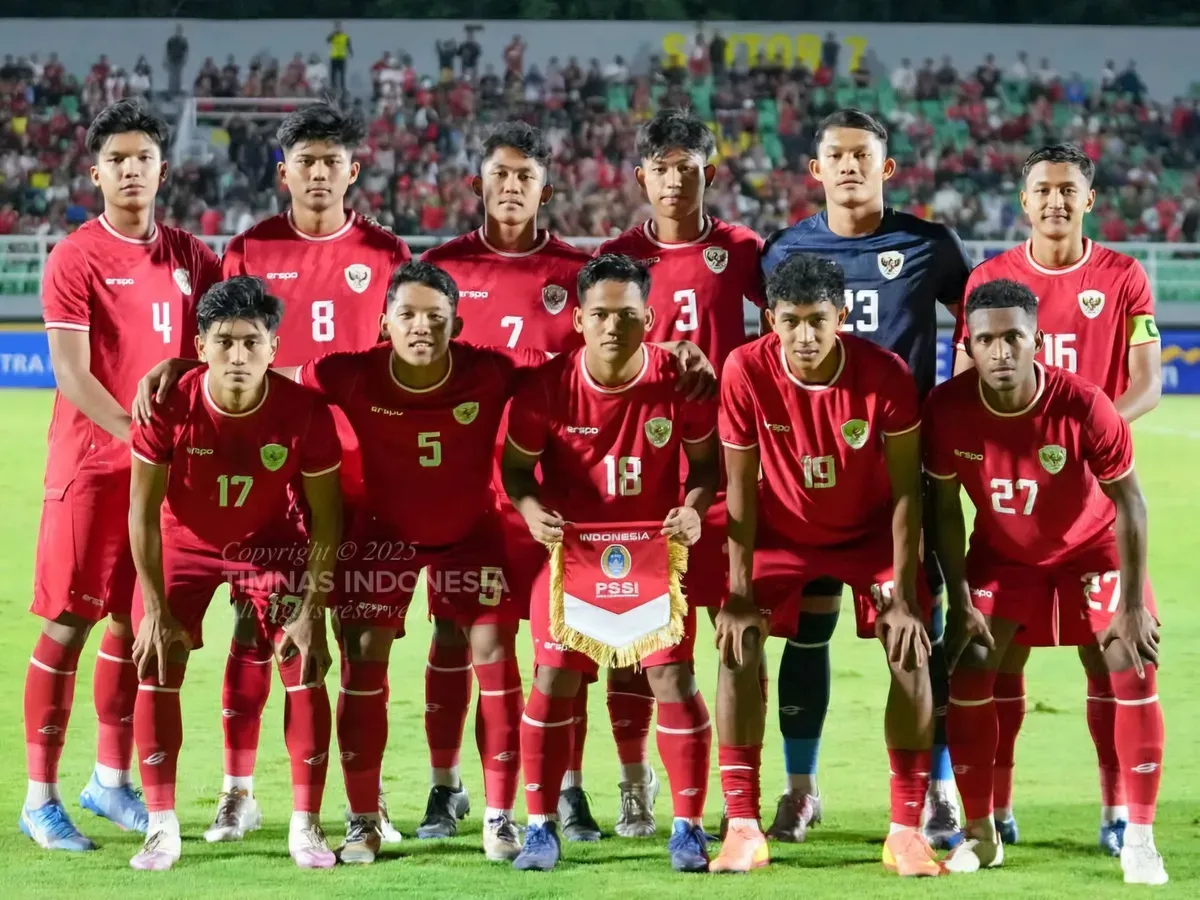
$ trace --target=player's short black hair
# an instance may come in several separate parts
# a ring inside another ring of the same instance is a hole
[[[548,171],[551,158],[551,149],[541,130],[521,120],[512,120],[500,124],[490,132],[483,145],[481,162],[490,158],[495,151],[501,148],[509,148],[538,163],[543,169]]]
[[[980,285],[972,290],[966,301],[966,316],[968,317],[978,310],[991,309],[1019,308],[1036,320],[1039,300],[1032,290],[1025,285],[1015,281],[1004,279],[998,279]]]
[[[269,333],[275,334],[283,315],[284,307],[281,299],[268,293],[265,283],[261,279],[251,276],[235,276],[214,285],[207,290],[197,305],[197,321],[200,337],[205,336],[214,324],[232,320],[259,321],[264,323]]]
[[[1063,163],[1076,166],[1084,176],[1089,186],[1093,183],[1095,172],[1095,166],[1093,160],[1078,146],[1068,143],[1058,143],[1040,147],[1032,152],[1025,161],[1022,168],[1022,185],[1026,182],[1033,167],[1042,162],[1057,163]]]
[[[843,268],[837,262],[806,253],[799,253],[788,257],[771,272],[766,281],[766,291],[768,308],[774,311],[779,303],[801,306],[829,301],[838,311],[845,306],[845,276]]]
[[[577,294],[581,307],[584,303],[588,291],[601,281],[611,281],[636,284],[643,302],[648,301],[651,281],[649,269],[645,264],[628,256],[619,254],[603,254],[592,259],[581,268],[577,280]]]
[[[683,109],[662,109],[638,129],[636,140],[636,153],[641,160],[657,159],[671,149],[681,149],[688,153],[699,153],[707,162],[714,154],[716,147],[715,137],[704,121],[690,111]]]
[[[165,152],[169,138],[169,130],[166,122],[145,108],[136,99],[128,98],[111,104],[102,110],[94,119],[88,129],[85,140],[87,149],[92,156],[97,156],[109,138],[117,134],[134,133],[143,133],[156,143],[162,152]]]
[[[389,282],[386,297],[386,304],[389,309],[398,296],[399,290],[404,284],[418,284],[431,288],[449,299],[452,310],[456,310],[459,297],[459,290],[455,281],[447,271],[432,263],[418,260],[410,262],[397,268],[393,273]]]
[[[867,113],[856,108],[843,108],[830,113],[819,122],[815,131],[813,141],[813,156],[819,155],[819,147],[826,132],[832,128],[847,128],[866,131],[878,138],[886,150],[888,139],[888,132],[886,128],[879,120]]]
[[[276,137],[282,149],[286,152],[299,143],[313,141],[328,143],[354,152],[367,136],[367,126],[358,113],[344,111],[334,104],[325,101],[305,105],[288,115],[281,123],[276,133]]]

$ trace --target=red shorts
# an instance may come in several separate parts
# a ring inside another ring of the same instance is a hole
[[[599,668],[598,664],[584,654],[570,650],[557,643],[552,636],[549,619],[549,565],[543,565],[533,585],[530,612],[530,626],[535,650],[534,665],[582,672],[588,681],[595,681]],[[693,659],[696,633],[695,608],[689,604],[684,623],[684,636],[678,644],[643,657],[639,664],[643,669],[675,663],[691,663]]]
[[[688,570],[683,581],[686,596],[691,606],[716,609],[721,606],[728,592],[728,560],[727,509],[723,493],[708,511],[703,521],[701,535],[697,543],[688,549]]]
[[[1106,541],[1070,559],[1048,566],[1032,566],[1013,562],[973,550],[967,554],[967,577],[975,607],[985,614],[1017,623],[1019,643],[1026,646],[1080,646],[1094,643],[1096,635],[1108,628],[1120,600],[1119,559],[1115,542]],[[1156,606],[1148,580],[1142,593],[1150,615],[1156,615]]]
[[[476,624],[519,621],[522,611],[508,587],[503,526],[498,514],[488,514],[471,536],[456,544],[442,547],[422,547],[385,537],[358,537],[344,543],[337,575],[337,599],[333,611],[343,628],[357,625],[393,629],[402,637],[405,630],[405,619],[422,569],[427,567],[427,594],[432,615],[466,627]]]
[[[69,612],[93,623],[109,615],[130,613],[136,575],[130,549],[128,517],[129,511],[130,475],[127,471],[76,477],[65,490],[46,491],[37,544],[32,612],[49,621]]]
[[[223,584],[229,583],[232,602],[244,607],[244,612],[255,617],[259,642],[274,645],[282,634],[282,626],[288,620],[305,587],[305,545],[296,547],[287,564],[276,566],[264,566],[228,559],[210,551],[163,547],[163,569],[167,608],[192,638],[193,650],[203,646],[202,621],[215,592]],[[132,617],[135,634],[144,616],[143,599],[139,585],[133,593]]]
[[[791,638],[795,636],[805,586],[820,579],[831,578],[850,586],[854,596],[857,636],[867,639],[875,638],[875,624],[878,612],[877,596],[890,594],[894,580],[893,547],[890,531],[874,539],[833,547],[816,547],[802,546],[771,532],[763,532],[761,523],[754,558],[753,587],[755,602],[769,619],[772,636]],[[932,597],[925,578],[917,575],[916,590],[923,620],[928,623],[932,607]]]

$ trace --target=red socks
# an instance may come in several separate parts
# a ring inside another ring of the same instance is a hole
[[[654,698],[645,670],[639,670],[629,677],[608,681],[606,701],[613,735],[616,743],[619,762],[623,765],[633,765],[646,762],[648,737],[655,706]]]
[[[1126,806],[1126,798],[1122,777],[1121,767],[1117,752],[1115,726],[1117,711],[1117,704],[1113,689],[1112,677],[1107,673],[1097,675],[1087,672],[1087,685],[1086,717],[1089,731],[1096,749],[1103,807]]]
[[[709,778],[712,731],[708,710],[701,694],[697,693],[682,703],[658,703],[657,744],[659,754],[667,771],[675,817],[699,821],[703,815]]]
[[[908,750],[888,748],[890,771],[890,796],[891,822],[905,827],[918,828],[921,823],[921,817],[929,784],[929,778],[932,761],[932,749]]]
[[[1153,824],[1161,774],[1165,738],[1163,717],[1158,698],[1155,664],[1144,665],[1145,677],[1140,679],[1133,669],[1110,674],[1115,699],[1115,743],[1128,801],[1129,824],[1147,825]]]
[[[757,821],[760,816],[760,776],[762,744],[750,746],[718,746],[718,757],[721,785],[728,819],[749,819]]]
[[[224,774],[236,777],[248,777],[254,774],[262,717],[270,692],[272,673],[272,652],[269,646],[248,646],[231,640],[222,689],[222,719],[224,735]]]
[[[514,807],[520,771],[520,737],[524,700],[519,667],[515,657],[496,662],[475,665],[475,674],[479,683],[479,699],[476,718],[476,740],[483,766],[486,804],[491,809],[510,810]]]
[[[284,717],[284,735],[290,761],[294,812],[320,813],[326,780],[331,732],[331,714],[329,700],[324,683],[305,685],[300,682],[300,658],[297,654],[280,665],[280,676],[286,690]]]
[[[81,648],[67,648],[41,633],[35,646],[27,672],[24,694],[24,715],[28,776],[31,781],[53,784],[57,782],[58,766],[64,743],[73,700],[76,674]]]
[[[179,754],[183,740],[183,727],[179,692],[185,676],[185,665],[168,664],[166,668],[166,684],[158,684],[158,668],[155,660],[147,677],[140,682],[135,703],[134,728],[142,786],[147,810],[153,812],[172,810],[176,808],[176,780]]]
[[[97,763],[119,770],[130,770],[134,738],[133,718],[138,686],[136,669],[132,659],[133,640],[118,638],[106,628],[102,637],[94,671],[93,696],[98,721],[97,742]]]
[[[957,784],[967,820],[981,819],[992,815],[993,776],[998,742],[998,725],[996,707],[993,696],[997,672],[960,667],[951,676],[949,705],[947,715],[947,738]]]
[[[993,806],[998,809],[1011,809],[1013,776],[1015,761],[1015,744],[1026,713],[1025,686],[1024,673],[997,672],[994,688],[994,696],[998,730],[998,739],[993,778]]]
[[[530,816],[556,816],[562,778],[567,770],[573,736],[575,697],[548,697],[534,685],[521,720],[520,737],[522,766],[525,774],[527,811]]]
[[[424,720],[431,767],[449,769],[458,765],[464,730],[472,687],[472,670],[469,648],[465,646],[444,647],[434,642],[430,648],[425,677],[425,711]]]
[[[388,734],[387,701],[385,690],[388,664],[384,662],[350,661],[343,656],[341,677],[342,681],[337,713],[337,734],[349,808],[352,815],[371,814],[377,812],[381,767]]]

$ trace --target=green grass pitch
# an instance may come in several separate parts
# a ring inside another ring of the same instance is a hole
[[[1023,842],[1009,851],[1003,871],[903,884],[880,867],[880,840],[887,827],[887,765],[881,736],[886,669],[876,644],[854,640],[849,609],[835,640],[833,697],[821,759],[826,820],[802,847],[773,847],[773,866],[746,878],[674,875],[664,853],[671,812],[666,794],[658,803],[660,838],[644,842],[608,838],[596,846],[566,845],[564,863],[552,874],[519,873],[485,860],[479,848],[482,778],[469,724],[462,769],[476,808],[458,839],[445,842],[406,841],[369,868],[300,873],[285,853],[290,798],[279,688],[275,686],[264,720],[256,790],[265,812],[265,827],[241,844],[208,846],[202,839],[221,780],[220,682],[228,632],[227,606],[217,599],[209,615],[206,647],[194,655],[183,695],[186,734],[179,795],[185,854],[173,873],[137,873],[127,867],[141,840],[79,811],[77,797],[93,762],[95,729],[90,690],[95,637],[80,664],[73,718],[60,776],[68,811],[101,848],[91,855],[46,854],[18,833],[16,823],[25,788],[21,690],[39,622],[28,614],[50,392],[0,392],[0,608],[6,624],[0,635],[0,759],[0,813],[0,894],[6,898],[111,897],[334,897],[421,896],[623,898],[787,896],[1102,898],[1146,892],[1123,886],[1118,862],[1099,855],[1095,847],[1098,807],[1094,754],[1084,721],[1084,679],[1072,650],[1035,653],[1029,672],[1029,713],[1018,750],[1016,804]],[[1200,494],[1200,399],[1171,397],[1137,429],[1137,465],[1151,511],[1151,571],[1165,624],[1161,689],[1167,720],[1167,756],[1157,835],[1172,880],[1157,896],[1200,897],[1200,710],[1193,673],[1200,669],[1200,614],[1196,607],[1197,559],[1196,512]],[[427,794],[427,765],[422,722],[424,665],[430,634],[419,612],[411,633],[393,653],[389,744],[384,771],[393,820],[409,836],[415,829]],[[601,690],[593,689],[585,777],[600,823],[610,831],[616,814],[618,769]],[[771,815],[783,778],[773,699],[764,758],[764,815]],[[332,766],[323,817],[333,844],[341,833],[344,804],[340,771]],[[699,641],[698,679],[711,705],[716,678],[707,621]],[[720,798],[715,764],[709,802],[709,829],[716,830]],[[518,646],[528,662],[527,630]]]

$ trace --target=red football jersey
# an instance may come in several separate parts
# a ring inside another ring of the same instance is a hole
[[[525,369],[543,363],[546,355],[539,351],[484,348],[456,341],[450,345],[451,367],[443,381],[425,390],[409,389],[396,380],[391,365],[392,347],[385,343],[365,351],[329,354],[304,365],[298,375],[301,383],[316,390],[345,413],[361,445],[367,519],[362,528],[380,528],[388,539],[428,547],[451,546],[470,534],[484,513],[495,508],[496,497],[491,486],[491,462],[502,413]]]
[[[822,547],[852,543],[891,527],[892,495],[884,451],[884,437],[908,433],[920,425],[916,384],[906,365],[896,354],[848,333],[839,336],[840,362],[832,381],[823,385],[806,384],[795,377],[784,358],[780,338],[774,332],[736,350],[728,359],[722,379],[720,417],[722,442],[733,449],[759,448],[761,470],[757,520],[800,545]]]
[[[297,366],[330,352],[364,350],[376,345],[380,336],[380,316],[385,311],[388,282],[395,269],[412,258],[407,245],[396,236],[350,211],[344,227],[326,236],[311,236],[296,228],[289,210],[261,222],[228,243],[222,262],[223,276],[250,275],[265,279],[270,292],[285,301],[284,315],[278,332],[279,350],[274,364],[282,367]]]
[[[974,269],[967,284],[966,295],[978,285],[998,279],[1008,279],[1027,285],[1039,298],[1038,325],[1045,334],[1044,364],[1069,370],[1101,388],[1111,400],[1121,395],[1129,385],[1128,350],[1133,343],[1158,341],[1157,333],[1131,336],[1130,321],[1134,316],[1153,316],[1154,302],[1144,268],[1136,259],[1085,239],[1085,254],[1076,264],[1059,269],[1048,269],[1033,261],[1030,240],[990,259]],[[960,310],[955,336],[956,346],[962,346],[966,332],[964,303]]]
[[[589,255],[543,230],[534,248],[524,253],[506,253],[489,246],[481,228],[426,251],[421,258],[446,270],[453,277],[459,289],[458,313],[465,323],[459,339],[479,345],[513,348],[528,348],[558,355],[582,345],[582,337],[574,331],[572,312],[577,305],[577,276]]]
[[[650,304],[656,320],[646,339],[653,342],[688,340],[698,345],[719,372],[733,349],[745,343],[744,299],[761,308],[767,303],[761,270],[762,238],[749,228],[707,218],[702,236],[691,242],[671,244],[656,240],[652,221],[648,221],[605,243],[598,252],[623,254],[646,262],[651,268]]]
[[[253,410],[233,415],[218,408],[209,393],[207,366],[186,373],[147,426],[132,426],[132,454],[150,464],[171,466],[162,522],[163,542],[214,553],[235,552],[229,545],[288,548],[305,539],[303,526],[289,486],[301,475],[317,476],[339,468],[341,452],[330,410],[317,396],[276,373],[269,373],[264,398]]]
[[[131,407],[138,381],[156,364],[171,357],[195,357],[196,303],[205,291],[221,278],[218,259],[208,247],[182,230],[159,225],[148,239],[138,240],[119,234],[103,216],[88,222],[54,246],[45,266],[42,294],[43,315],[46,328],[89,332],[90,372],[126,411]],[[77,474],[101,474],[130,468],[128,448],[105,432],[56,392],[48,438],[49,446],[45,480],[46,498],[58,499]]]
[[[662,519],[680,502],[682,444],[704,441],[716,430],[716,404],[689,401],[676,389],[677,367],[673,355],[646,343],[642,369],[629,383],[611,388],[598,385],[586,371],[584,348],[557,357],[539,369],[513,399],[507,438],[521,451],[540,457],[542,504],[573,522],[623,522]]]
[[[958,478],[977,511],[970,545],[1009,560],[1032,565],[1055,562],[1090,544],[1116,521],[1114,504],[1104,495],[1099,483],[1123,479],[1133,468],[1132,432],[1107,396],[1080,376],[1038,364],[1038,392],[1027,408],[1017,413],[1000,413],[987,406],[977,370],[969,370],[936,387],[925,403],[923,437],[926,473],[938,479]]]

